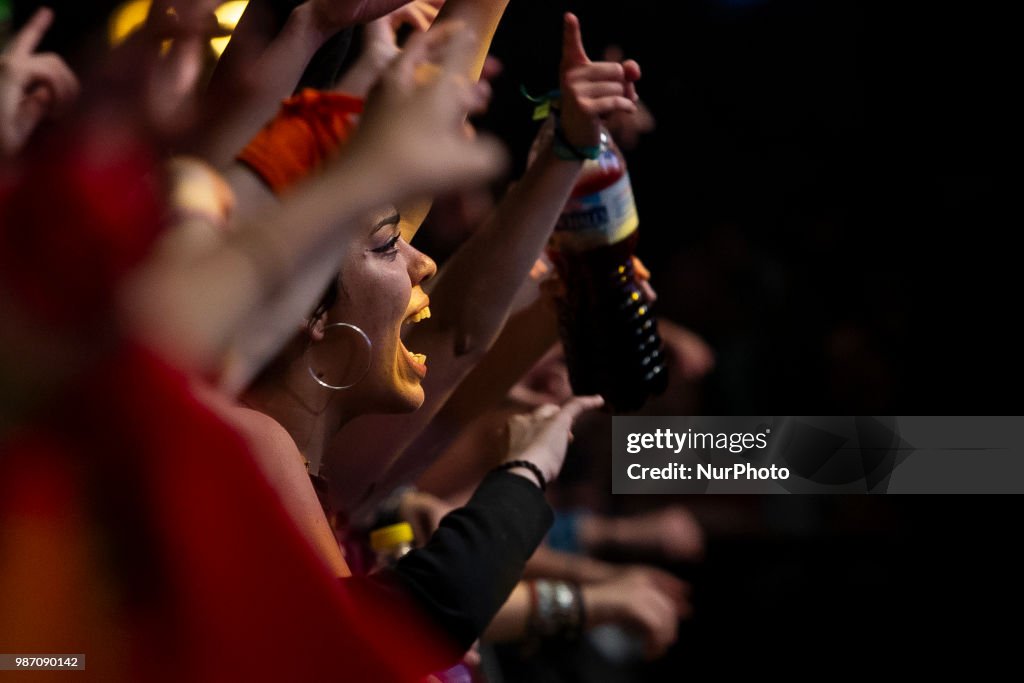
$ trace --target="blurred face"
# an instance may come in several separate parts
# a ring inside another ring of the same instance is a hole
[[[337,301],[327,313],[325,324],[344,322],[360,327],[372,341],[369,368],[364,377],[341,397],[359,407],[360,413],[412,411],[419,407],[425,398],[421,384],[427,373],[426,358],[405,347],[400,338],[403,330],[429,316],[428,298],[420,285],[437,271],[434,262],[401,238],[398,213],[392,206],[372,217],[367,229],[355,236],[341,263]],[[365,359],[366,352],[364,343],[358,353]],[[363,359],[360,369],[367,367]]]

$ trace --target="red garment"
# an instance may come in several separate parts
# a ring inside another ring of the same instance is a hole
[[[0,641],[8,653],[84,653],[91,681],[414,681],[459,659],[406,596],[365,580],[333,578],[299,533],[249,455],[242,439],[194,398],[186,376],[135,344],[125,341],[113,344],[69,378],[25,424],[0,441]],[[139,176],[123,173],[138,157],[127,147],[119,163],[91,164],[79,155],[95,153],[87,144],[64,147],[47,165],[56,181],[45,194],[36,186],[12,188],[0,232],[4,263],[19,263],[19,277],[0,280],[26,309],[40,300],[59,309],[68,300],[99,303],[85,312],[97,319],[106,319],[118,279],[145,248],[139,235],[155,235],[156,211],[133,226],[85,191],[95,187],[103,198],[116,195],[117,183],[130,186],[150,168],[135,166]],[[64,233],[81,251],[45,277],[47,239]],[[81,281],[100,262],[107,268],[84,295],[64,288]],[[71,330],[68,343],[103,349],[87,332]],[[64,165],[95,168],[90,177],[62,170]],[[39,183],[40,167],[22,173],[22,182]],[[0,369],[16,359],[0,357]],[[88,139],[95,131],[77,131]]]
[[[346,94],[305,89],[298,94],[284,101],[276,117],[262,129],[239,156],[238,160],[246,164],[263,179],[275,194],[280,194],[309,175],[338,153],[351,137],[356,127],[356,116],[363,111],[363,100]]]
[[[100,131],[89,137],[62,135],[50,141],[17,173],[0,184],[0,287],[10,288],[27,314],[66,329],[107,313],[117,281],[146,255],[161,227],[160,208],[155,186],[154,159],[148,148],[139,144],[125,144],[123,137],[113,140],[117,132]]]
[[[335,579],[292,526],[268,483],[261,478],[238,436],[192,397],[186,379],[140,348],[127,347],[99,366],[47,414],[47,419],[6,444],[0,466],[0,515],[6,528],[34,529],[33,536],[8,539],[0,561],[0,576],[31,577],[31,585],[0,584],[6,615],[0,618],[0,639],[10,651],[86,653],[89,671],[100,680],[296,680],[411,681],[458,658],[436,638],[412,606],[364,579]],[[43,606],[34,631],[5,619]],[[40,546],[65,549],[60,555],[38,551]],[[44,566],[32,565],[48,555],[55,561]]]

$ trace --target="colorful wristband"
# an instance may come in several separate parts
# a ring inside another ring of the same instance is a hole
[[[554,134],[553,141],[553,151],[558,158],[565,160],[573,160],[584,161],[597,159],[601,151],[601,146],[599,145],[581,148],[577,148],[568,141],[561,126],[558,116],[556,114],[553,130]]]

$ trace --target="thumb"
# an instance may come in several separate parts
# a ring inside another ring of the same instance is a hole
[[[385,16],[365,24],[363,28],[365,36],[370,42],[375,42],[397,47],[395,30],[393,28],[387,16]]]
[[[54,17],[53,11],[46,7],[40,7],[29,20],[12,39],[3,53],[26,56],[34,52],[45,35],[53,21]]]
[[[583,46],[579,19],[572,13],[567,12],[564,17],[562,59],[563,65],[572,66],[591,63]]]

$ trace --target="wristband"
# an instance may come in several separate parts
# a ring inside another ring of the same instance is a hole
[[[553,129],[554,135],[552,145],[553,151],[558,158],[564,160],[577,161],[584,161],[597,159],[601,152],[601,146],[597,145],[583,148],[578,148],[571,144],[566,137],[560,123],[559,117],[556,114]]]
[[[528,583],[530,591],[531,610],[528,625],[528,632],[537,640],[558,638],[569,640],[577,639],[582,635],[585,625],[585,616],[582,593],[578,584],[562,581],[543,579],[538,579]]]
[[[558,159],[572,161],[583,161],[597,159],[601,152],[601,145],[579,148],[571,144],[566,137],[561,127],[559,112],[559,105],[561,94],[559,90],[554,90],[542,96],[536,97],[529,94],[524,85],[519,90],[525,98],[537,105],[533,116],[534,120],[541,120],[550,116],[554,118],[553,134],[553,151]]]
[[[531,462],[524,460],[513,460],[500,464],[491,471],[502,471],[518,467],[524,468],[530,471],[537,479],[539,487],[543,493],[546,489],[547,483],[546,479],[538,466]]]

